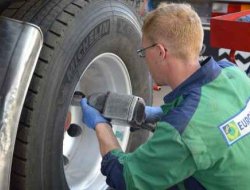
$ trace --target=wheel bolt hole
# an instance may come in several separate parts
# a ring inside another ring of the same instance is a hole
[[[76,137],[82,134],[82,130],[80,126],[76,124],[71,124],[68,129],[67,131],[68,135],[72,137]]]
[[[69,163],[69,159],[65,156],[63,154],[63,161],[64,165],[67,165]]]
[[[81,99],[85,97],[85,95],[80,91],[75,91],[73,97],[72,102],[71,100],[71,105],[74,106],[80,106],[80,103]]]

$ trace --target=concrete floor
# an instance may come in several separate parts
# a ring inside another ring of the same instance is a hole
[[[163,104],[163,100],[164,96],[168,94],[171,90],[170,87],[166,86],[162,86],[160,91],[153,91],[153,106],[159,106]]]

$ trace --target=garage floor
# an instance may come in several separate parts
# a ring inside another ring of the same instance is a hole
[[[153,105],[155,106],[159,106],[163,104],[163,97],[171,91],[170,87],[168,86],[163,86],[160,91],[153,91]]]

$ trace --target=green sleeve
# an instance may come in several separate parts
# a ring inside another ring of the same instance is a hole
[[[119,158],[119,162],[123,165],[123,173],[125,180],[127,189],[130,190],[140,189],[147,190],[158,190],[165,189],[174,185],[180,182],[186,178],[192,175],[196,170],[196,166],[192,156],[184,142],[183,142],[179,133],[176,129],[165,122],[159,122],[156,130],[154,134],[150,140],[146,143],[142,145],[136,150],[132,153],[126,154],[120,151],[116,150],[111,153],[115,154]]]

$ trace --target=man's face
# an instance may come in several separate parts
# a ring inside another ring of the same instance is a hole
[[[157,83],[155,75],[156,74],[155,71],[156,73],[155,58],[154,51],[153,51],[155,47],[151,47],[153,48],[149,48],[145,50],[145,61],[151,74],[153,79],[154,79],[155,83],[156,81]],[[146,48],[152,45],[153,43],[149,41],[146,37],[147,36],[143,36],[142,41],[142,48]]]
[[[152,77],[156,84],[160,85],[164,85],[164,83],[162,80],[163,72],[162,74],[161,64],[159,64],[159,48],[156,46],[154,46],[145,50],[145,60]],[[142,41],[142,48],[146,48],[151,46],[156,43],[150,41],[146,36],[143,36]]]

